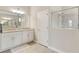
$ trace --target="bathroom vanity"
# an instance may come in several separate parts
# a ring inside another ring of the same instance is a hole
[[[13,10],[9,10],[3,9],[0,8],[0,52],[10,49],[16,47],[25,43],[31,42],[32,41],[34,36],[33,35],[33,29],[30,28],[29,11],[28,13],[29,8],[23,9],[19,7],[20,8],[14,8]],[[14,10],[17,12],[12,11]],[[19,10],[19,14],[18,12]]]
[[[34,36],[33,35],[33,29],[20,29],[18,30],[13,30],[5,31],[2,33],[0,33],[0,52],[13,48],[23,44],[26,43],[33,41]]]

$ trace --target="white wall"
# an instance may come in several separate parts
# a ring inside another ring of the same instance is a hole
[[[49,48],[50,46],[53,50],[54,47],[57,51],[58,49],[58,52],[79,52],[79,30],[73,29],[62,29],[58,28],[60,29],[52,29],[51,36],[52,34],[51,39],[48,40]],[[31,22],[31,27],[35,29],[35,35],[37,33],[36,28],[37,23],[36,25],[37,17],[37,12],[41,11],[50,7],[33,7],[35,6],[31,7],[31,14],[30,12],[31,17],[30,15],[31,19],[30,18]],[[57,8],[59,8],[58,6]],[[36,36],[37,38],[37,35]]]
[[[63,52],[79,52],[79,30],[71,29],[52,29],[52,37],[50,38],[53,38],[48,41],[49,45],[51,48],[56,48],[54,49],[58,50],[59,53],[60,51]]]
[[[45,9],[48,9],[50,7],[44,6],[40,7],[42,6],[36,7],[38,6],[32,6],[31,9],[31,14],[30,12],[31,17],[30,15],[31,24],[31,28],[34,28],[35,30],[35,37],[37,40],[37,13]]]
[[[50,8],[46,6],[41,6],[43,7],[40,6],[36,7],[38,6],[33,6],[29,9],[31,9],[30,12],[31,17],[30,15],[31,22],[31,26],[32,28],[36,28],[37,15],[37,13],[45,9]]]

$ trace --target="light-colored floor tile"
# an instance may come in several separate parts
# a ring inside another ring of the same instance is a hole
[[[32,43],[30,44],[26,44],[22,46],[15,48],[10,51],[13,53],[52,53],[54,51],[52,51],[46,47],[36,43]]]

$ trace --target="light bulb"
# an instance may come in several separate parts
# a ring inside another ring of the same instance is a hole
[[[72,20],[69,20],[69,26],[72,27]]]
[[[10,10],[15,13],[24,14],[24,12],[23,11],[15,10]]]

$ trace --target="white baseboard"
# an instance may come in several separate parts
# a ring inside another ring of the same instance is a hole
[[[49,48],[49,49],[58,53],[63,53],[65,52],[61,51],[60,50],[50,46],[44,45],[45,46]],[[43,44],[37,41],[34,42],[41,44],[42,46]]]
[[[57,52],[58,53],[63,53],[65,52],[61,51],[60,50],[53,47],[48,46],[48,48],[52,50],[53,51]]]
[[[34,41],[37,43],[44,46],[48,47],[48,45],[43,44],[38,41]]]

